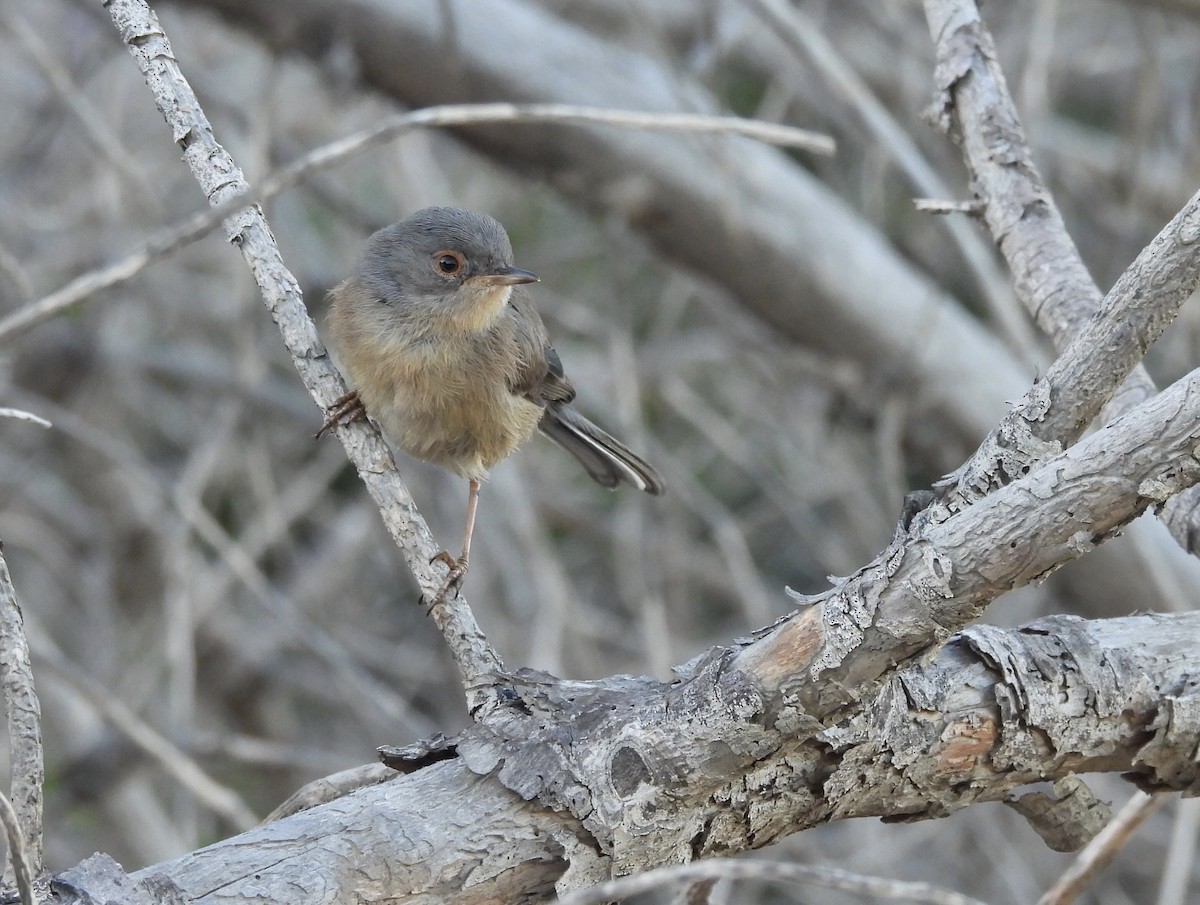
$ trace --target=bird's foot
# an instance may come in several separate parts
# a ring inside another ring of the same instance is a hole
[[[468,561],[465,556],[457,558],[452,555],[446,550],[442,550],[430,559],[430,563],[440,562],[447,566],[449,572],[445,581],[439,591],[428,605],[427,610],[431,611],[445,600],[446,596],[452,591],[457,592],[465,579],[468,569]]]
[[[350,391],[338,399],[329,407],[327,419],[314,437],[319,438],[325,433],[338,425],[346,425],[365,418],[367,413],[365,407],[356,390]]]

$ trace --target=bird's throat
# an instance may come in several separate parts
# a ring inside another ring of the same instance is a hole
[[[490,329],[501,315],[511,296],[513,290],[511,286],[494,286],[475,289],[468,294],[464,292],[448,318],[459,331],[466,333],[478,333]]]

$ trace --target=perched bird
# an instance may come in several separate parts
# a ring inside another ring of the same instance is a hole
[[[524,285],[540,280],[535,274],[513,266],[511,243],[503,227],[490,216],[462,209],[437,207],[424,209],[372,235],[353,275],[332,290],[329,321],[341,364],[355,390],[336,402],[323,429],[369,414],[397,447],[420,459],[439,465],[470,481],[462,554],[457,559],[444,550],[436,556],[450,568],[450,574],[435,603],[460,583],[467,570],[480,485],[492,467],[540,430],[573,455],[599,484],[612,489],[624,482],[656,496],[665,490],[663,480],[652,466],[572,408],[575,393]]]

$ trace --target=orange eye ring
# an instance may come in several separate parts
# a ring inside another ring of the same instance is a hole
[[[464,270],[466,265],[465,258],[459,252],[451,250],[444,250],[433,254],[433,265],[440,275],[447,277],[457,276]]]

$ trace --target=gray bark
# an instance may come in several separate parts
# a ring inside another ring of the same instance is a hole
[[[978,801],[1002,801],[1021,785],[1087,771],[1126,772],[1145,788],[1200,791],[1200,766],[1189,754],[1200,741],[1200,686],[1193,663],[1200,630],[1200,614],[1089,621],[1059,616],[1009,631],[980,625],[953,638],[932,660],[894,675],[855,718],[822,728],[765,687],[761,675],[738,668],[734,649],[716,649],[674,683],[631,678],[569,684],[530,672],[507,679],[511,702],[504,712],[456,739],[458,755],[270,824],[134,875],[203,902],[259,900],[332,903],[365,901],[448,902],[548,901],[557,881],[567,889],[607,875],[767,845],[781,836],[836,819],[874,815],[913,820],[940,817]]]

